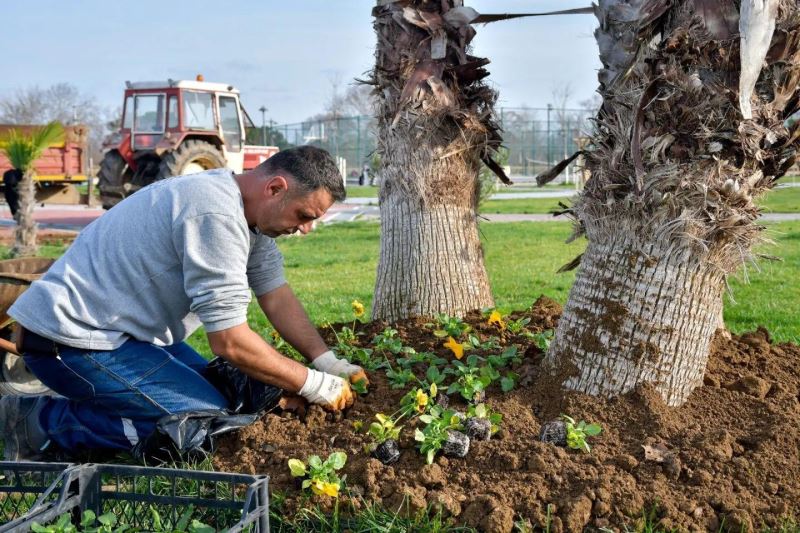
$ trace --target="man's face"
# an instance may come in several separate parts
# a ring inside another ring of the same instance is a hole
[[[261,233],[273,238],[294,233],[298,231],[305,235],[311,230],[313,222],[323,216],[333,203],[332,195],[323,188],[307,194],[297,192],[295,183],[291,178],[287,179],[278,177],[268,181],[264,193],[256,221],[256,225]]]

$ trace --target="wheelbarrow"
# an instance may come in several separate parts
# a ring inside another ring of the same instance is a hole
[[[50,390],[38,380],[27,368],[22,357],[18,354],[14,345],[13,328],[14,320],[6,313],[19,296],[54,263],[55,259],[39,258],[21,258],[0,261],[0,395],[38,395]]]

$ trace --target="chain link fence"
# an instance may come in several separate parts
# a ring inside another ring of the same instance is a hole
[[[582,147],[590,129],[593,112],[589,110],[560,108],[549,105],[544,108],[518,108],[502,107],[497,110],[497,116],[503,129],[504,145],[507,151],[500,163],[509,167],[511,176],[535,176],[567,157]],[[310,144],[324,148],[337,158],[349,178],[360,176],[365,165],[375,168],[378,162],[372,157],[376,144],[376,120],[370,116],[345,116],[313,120],[297,123],[265,126],[253,133],[263,137],[268,143],[282,147]],[[575,164],[560,176],[559,181],[575,182]]]

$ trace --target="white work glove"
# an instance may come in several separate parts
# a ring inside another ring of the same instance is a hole
[[[349,378],[350,382],[354,383],[362,380],[366,381],[365,385],[369,385],[369,381],[365,372],[360,366],[354,365],[343,359],[337,358],[333,352],[329,350],[312,361],[312,366],[320,371],[335,375]]]
[[[309,368],[307,377],[305,383],[298,393],[301,396],[311,403],[320,405],[327,410],[336,411],[341,410],[352,405],[354,401],[354,395],[347,380],[337,376],[323,372],[317,371]]]

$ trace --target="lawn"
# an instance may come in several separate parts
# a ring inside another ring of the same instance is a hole
[[[286,276],[315,323],[340,322],[351,318],[350,303],[355,298],[371,306],[379,251],[379,227],[377,223],[359,222],[321,227],[305,237],[282,238],[278,241],[285,256]],[[485,248],[487,265],[497,305],[503,312],[528,307],[541,293],[565,303],[575,272],[556,274],[557,269],[583,251],[584,241],[562,244],[570,232],[570,224],[561,222],[547,223],[518,222],[514,223],[485,223],[480,227]],[[764,325],[778,341],[800,342],[800,281],[800,221],[769,224],[768,232],[778,245],[763,247],[762,253],[783,257],[781,262],[765,261],[745,269],[730,280],[731,292],[726,299],[725,320],[731,330],[738,333]],[[249,322],[257,331],[268,332],[269,328],[256,304],[251,304]],[[205,335],[196,331],[190,342],[202,351],[208,353]]]
[[[569,198],[532,198],[528,199],[488,200],[481,204],[479,211],[486,214],[504,213],[527,214],[546,214],[558,209],[559,202],[569,204]],[[760,202],[765,213],[800,213],[800,187],[788,187],[770,191]]]
[[[282,238],[278,242],[284,254],[287,279],[304,304],[314,323],[345,321],[350,317],[350,302],[357,298],[370,307],[372,300],[379,249],[379,227],[376,223],[358,222],[320,227],[307,236]],[[574,278],[574,272],[557,274],[558,268],[582,252],[585,243],[562,244],[571,231],[567,222],[542,223],[518,222],[514,223],[483,223],[481,229],[489,273],[497,305],[503,311],[526,308],[542,293],[564,303]],[[800,342],[800,232],[800,221],[769,224],[767,233],[777,245],[761,247],[762,253],[781,257],[782,261],[764,261],[744,268],[730,280],[731,291],[726,298],[725,319],[729,328],[736,333],[764,325],[778,341]],[[249,322],[258,331],[268,331],[268,325],[254,302],[250,307]],[[197,331],[189,341],[205,353],[209,353],[204,333]],[[41,256],[56,257],[63,252],[63,246],[42,247]],[[2,249],[0,257],[7,257],[7,249]]]

